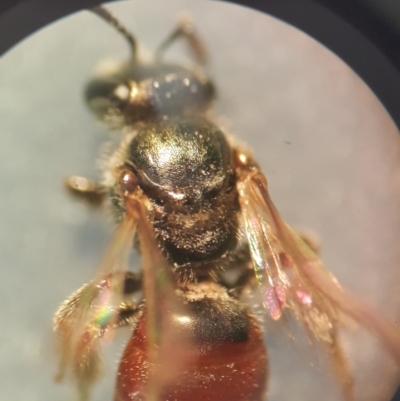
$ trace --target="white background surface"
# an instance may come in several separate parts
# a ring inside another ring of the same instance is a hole
[[[397,129],[381,105],[362,81],[339,59],[312,39],[285,23],[245,8],[217,2],[171,0],[167,2],[140,0],[110,5],[114,13],[131,29],[146,48],[154,49],[171,30],[180,11],[188,11],[210,52],[209,74],[214,78],[219,92],[214,114],[223,118],[223,125],[251,146],[269,180],[272,198],[287,221],[294,225],[311,229],[321,238],[323,260],[344,285],[355,291],[394,319],[400,315],[398,288],[400,252],[400,145]],[[62,178],[69,173],[99,177],[95,164],[98,150],[107,135],[86,109],[82,96],[83,87],[100,60],[127,56],[126,44],[110,27],[89,12],[82,12],[52,25],[29,38],[5,55],[0,63],[0,186],[1,190],[0,207],[0,322],[0,354],[1,400],[37,401],[74,399],[69,385],[55,385],[52,381],[55,366],[51,330],[52,315],[63,299],[91,277],[101,257],[111,226],[107,221],[66,196],[61,185]],[[307,400],[340,400],[340,392],[325,375],[309,367],[306,358],[277,341],[280,332],[272,327],[266,330],[275,334],[268,337],[271,371],[268,401]],[[394,362],[361,330],[353,333],[346,342],[352,367],[356,370],[358,400],[389,400],[394,387],[396,374]],[[96,400],[112,400],[113,370],[119,357],[111,349],[105,378],[95,395]],[[181,60],[187,49],[178,44],[168,55],[171,60]]]

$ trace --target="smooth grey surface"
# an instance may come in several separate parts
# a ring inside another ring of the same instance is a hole
[[[227,130],[248,143],[269,179],[271,194],[283,216],[293,225],[310,229],[321,238],[323,259],[339,280],[393,318],[400,317],[398,286],[400,276],[398,239],[400,235],[400,146],[398,132],[383,108],[363,82],[333,54],[299,31],[277,20],[241,7],[217,2],[171,0],[167,2],[140,0],[110,5],[111,9],[132,29],[145,47],[153,50],[172,28],[180,11],[188,11],[210,52],[209,72],[220,91],[214,114]],[[87,110],[82,99],[83,86],[100,60],[127,56],[126,44],[103,22],[86,11],[52,25],[26,40],[3,57],[0,64],[0,169],[1,173],[0,234],[1,257],[0,286],[2,328],[0,332],[0,400],[40,401],[74,399],[70,385],[57,385],[52,382],[55,366],[51,328],[52,315],[63,299],[91,277],[100,259],[112,225],[104,218],[88,211],[65,195],[60,181],[65,174],[99,175],[95,162],[100,146],[108,136]],[[278,338],[287,335],[275,327],[267,327],[271,370],[268,401],[293,400],[341,400],[339,390],[326,375],[310,367],[306,357],[308,349],[298,351]],[[350,334],[346,341],[351,364],[356,372],[358,401],[389,400],[398,374],[393,362],[361,329]],[[97,390],[94,400],[111,400],[113,377],[121,344],[108,351],[110,361],[106,368],[106,377]],[[185,46],[177,45],[167,56],[172,60],[187,60]]]

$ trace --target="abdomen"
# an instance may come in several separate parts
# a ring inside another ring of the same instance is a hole
[[[257,321],[238,301],[231,299],[212,299],[204,298],[195,303],[190,303],[186,323],[177,329],[177,333],[188,330],[193,339],[185,363],[173,377],[172,381],[160,391],[162,401],[260,401],[265,398],[267,375],[267,356],[262,333]],[[120,362],[116,390],[115,401],[146,401],[145,389],[149,381],[149,373],[155,368],[149,365],[147,355],[146,324],[146,315],[142,314]],[[187,325],[187,320],[192,319],[192,324]],[[172,357],[171,366],[174,362]]]

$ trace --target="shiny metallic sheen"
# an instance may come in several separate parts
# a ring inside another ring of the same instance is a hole
[[[235,179],[231,149],[224,135],[216,125],[202,117],[182,118],[170,119],[140,125],[137,129],[137,133],[129,145],[126,163],[131,168],[138,179],[139,185],[154,204],[154,226],[156,234],[171,264],[177,267],[195,268],[204,267],[235,248],[238,223],[236,217],[238,211],[237,192],[234,185]]]
[[[224,135],[217,126],[207,120],[199,118],[195,119],[180,119],[157,123],[147,124],[140,129],[130,145],[129,156],[143,185],[153,185],[159,187],[161,196],[166,196],[170,192],[175,193],[178,199],[190,199],[198,201],[208,196],[211,191],[221,189],[232,171],[230,148]]]

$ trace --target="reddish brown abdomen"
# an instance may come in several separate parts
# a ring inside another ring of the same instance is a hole
[[[260,401],[265,398],[267,375],[267,356],[262,333],[257,321],[236,301],[224,301],[207,299],[192,309],[188,317],[194,321],[192,325],[182,325],[177,332],[190,330],[190,336],[194,339],[189,350],[185,364],[169,384],[162,389],[160,400],[165,401]],[[141,401],[146,400],[145,394],[149,376],[148,372],[152,370],[147,361],[147,348],[145,315],[142,315],[126,348],[120,363],[117,381],[115,401]],[[174,364],[173,357],[169,363]],[[211,308],[209,302],[213,304]]]

